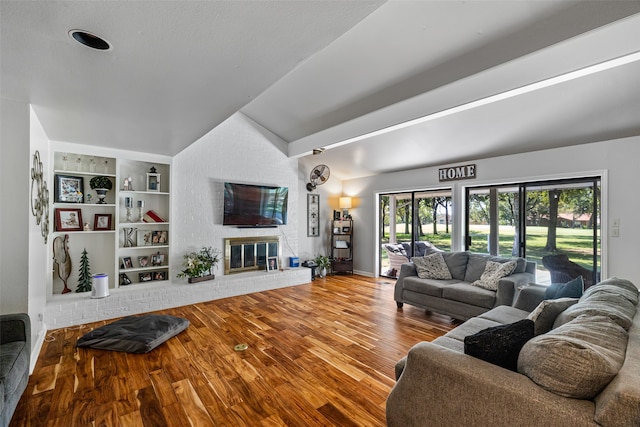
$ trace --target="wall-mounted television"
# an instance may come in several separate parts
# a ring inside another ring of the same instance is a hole
[[[223,225],[234,225],[244,227],[270,227],[287,224],[288,187],[281,187],[241,184],[226,182],[224,186],[224,210]]]

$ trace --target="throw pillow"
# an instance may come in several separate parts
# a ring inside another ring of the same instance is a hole
[[[485,269],[479,280],[474,281],[471,285],[494,291],[497,290],[498,280],[511,274],[516,266],[516,261],[510,261],[503,263],[492,261],[487,261]]]
[[[558,315],[570,306],[577,303],[580,300],[577,298],[561,298],[559,299],[543,300],[526,318],[532,320],[535,324],[534,332],[536,336],[546,333],[551,330]]]
[[[580,298],[584,291],[584,282],[582,276],[579,276],[566,283],[558,283],[552,284],[546,289],[545,294],[545,299],[566,298]]]
[[[445,280],[452,279],[450,272],[444,260],[442,253],[438,252],[424,257],[413,257],[412,260],[416,267],[417,273],[420,278]]]
[[[518,363],[518,371],[546,390],[564,397],[579,399],[592,399],[601,392],[616,375],[623,365],[627,348],[628,334],[623,328],[607,317],[599,316],[583,315],[547,333],[531,339],[523,347],[520,353]]]
[[[464,353],[496,365],[513,371],[517,371],[518,354],[527,341],[534,337],[534,322],[528,319],[523,319],[512,324],[502,325],[488,328],[477,333],[464,338]]]

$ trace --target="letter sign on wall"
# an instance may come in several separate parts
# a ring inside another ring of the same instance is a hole
[[[439,182],[467,179],[476,179],[476,164],[471,164],[469,165],[465,165],[439,169]]]

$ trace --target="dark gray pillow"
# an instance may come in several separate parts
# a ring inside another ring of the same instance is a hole
[[[464,353],[516,372],[519,353],[525,343],[534,337],[534,322],[528,319],[524,319],[514,323],[492,327],[488,328],[477,333],[464,338]]]
[[[584,289],[584,282],[582,276],[579,276],[565,283],[556,283],[552,284],[546,289],[545,294],[545,299],[568,298],[579,298],[583,295]]]
[[[174,336],[185,330],[190,324],[189,320],[183,318],[167,315],[148,314],[140,316],[129,316],[91,331],[81,337],[77,342],[76,346],[133,353],[147,353]]]

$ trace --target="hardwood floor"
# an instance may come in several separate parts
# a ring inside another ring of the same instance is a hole
[[[429,341],[456,327],[452,319],[406,305],[399,311],[393,299],[394,280],[351,276],[331,276],[308,284],[202,303],[158,312],[188,318],[192,324],[187,330],[147,354],[140,355],[74,347],[76,340],[85,333],[110,321],[50,331],[33,373],[10,426],[307,426],[385,426],[385,401],[394,383],[394,364],[418,341]],[[233,351],[237,343],[248,343],[248,350],[241,352]]]

